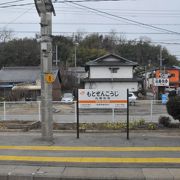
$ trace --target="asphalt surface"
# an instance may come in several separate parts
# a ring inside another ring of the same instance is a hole
[[[54,133],[54,140],[50,142],[42,140],[40,132],[0,132],[0,180],[7,179],[24,179],[22,180],[31,179],[80,179],[133,179],[180,179],[180,131],[173,131],[173,129],[166,131],[154,131],[130,132],[130,139],[126,140],[126,133],[81,133],[78,140],[75,133]]]

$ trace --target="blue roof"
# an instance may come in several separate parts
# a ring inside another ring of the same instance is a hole
[[[0,70],[0,84],[7,83],[12,83],[27,82],[31,83],[37,81],[35,80],[40,80],[41,76],[41,70],[39,66],[26,66],[22,67],[5,67]],[[58,70],[57,68],[53,68],[52,71],[55,76],[57,76]]]
[[[180,66],[172,66],[172,68],[180,70]]]
[[[0,88],[12,88],[13,86],[14,85],[6,84],[2,84],[1,86],[0,84]]]

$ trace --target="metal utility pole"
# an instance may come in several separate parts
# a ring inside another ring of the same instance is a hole
[[[53,60],[53,64],[54,62],[57,68],[59,62],[61,61],[59,60],[58,59],[58,45],[55,45],[55,60]]]
[[[160,74],[162,70],[162,48],[160,46],[160,58],[159,56],[160,60]]]
[[[53,12],[55,16],[55,12],[51,0],[34,0],[37,11],[41,19],[41,24],[40,22],[41,28],[41,117],[42,135],[42,139],[49,141],[53,141],[53,125],[52,106],[52,83],[54,79],[52,72],[52,37],[51,39],[52,33],[52,14]]]
[[[144,69],[145,71],[145,92],[146,94],[147,86],[147,66],[143,67],[146,69]]]
[[[79,43],[75,42],[74,51],[74,72],[75,82],[76,85],[77,81],[77,77],[78,79],[77,74],[77,68],[76,70],[77,66],[77,48],[78,44]]]
[[[75,53],[74,58],[74,66],[76,69],[77,63],[77,48],[78,44],[79,43],[75,42],[75,47],[73,48],[75,48],[74,52],[75,50],[74,55]]]
[[[58,64],[58,46],[56,44],[56,67]]]

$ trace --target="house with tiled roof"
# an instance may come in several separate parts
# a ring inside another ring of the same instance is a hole
[[[134,77],[133,72],[134,72],[134,68],[138,65],[137,63],[129,60],[120,56],[113,54],[110,54],[103,56],[96,59],[88,62],[86,63],[85,68],[88,73],[88,78],[85,78],[84,81],[85,85],[85,89],[129,89],[129,91],[135,92],[141,89],[141,79]]]

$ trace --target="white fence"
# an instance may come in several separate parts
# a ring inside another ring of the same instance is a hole
[[[41,117],[40,114],[40,101],[31,102],[17,101],[13,102],[9,101],[0,102],[0,120],[32,120],[39,121]]]
[[[21,120],[40,121],[41,119],[40,107],[41,103],[37,101],[28,102],[0,102],[0,121],[17,120]],[[131,105],[129,109],[130,121],[139,120],[144,120],[147,122],[158,122],[158,118],[161,116],[169,116],[166,109],[166,105],[161,104],[161,101],[147,100],[138,100],[135,105]],[[97,109],[80,109],[80,122],[90,122],[94,123],[107,122],[113,122],[126,121],[127,118],[126,113],[126,109],[101,109],[103,110]],[[76,102],[69,104],[63,104],[58,101],[53,102],[53,118],[54,122],[65,123],[71,123],[76,122]]]

